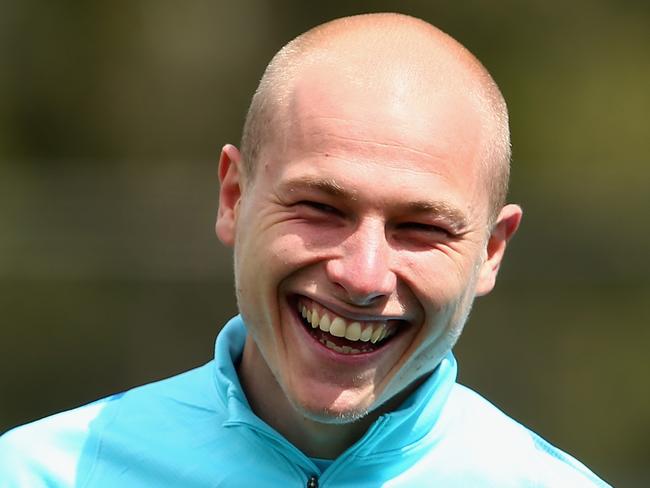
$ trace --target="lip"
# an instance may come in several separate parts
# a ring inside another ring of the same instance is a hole
[[[316,303],[342,317],[349,320],[354,321],[383,322],[398,321],[406,326],[411,324],[410,320],[402,315],[383,315],[379,313],[375,314],[365,313],[361,313],[342,308],[341,306],[334,303],[307,295],[296,294],[289,300],[291,304],[297,303],[300,298],[305,298]]]
[[[405,323],[397,328],[409,327],[411,324],[403,319],[392,316],[371,315],[346,312],[341,310],[341,308],[324,303],[320,300],[316,300],[305,295],[295,295],[287,301],[287,305],[294,320],[294,326],[298,331],[300,342],[305,343],[316,357],[320,357],[324,361],[351,366],[369,365],[367,364],[377,361],[397,345],[399,341],[399,336],[403,335],[401,330],[388,341],[380,347],[374,350],[355,354],[348,354],[340,353],[325,346],[308,331],[297,311],[297,304],[301,297],[315,302],[337,314],[344,318],[352,320],[375,321],[375,322],[397,320]]]

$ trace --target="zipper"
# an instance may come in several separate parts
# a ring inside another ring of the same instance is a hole
[[[245,421],[238,420],[224,422],[223,426],[244,426],[270,440],[281,445],[284,448],[279,451],[283,452],[288,461],[302,466],[303,469],[309,465],[313,468],[317,468],[310,458],[274,430],[261,427]],[[324,482],[333,476],[339,470],[340,466],[357,452],[362,446],[366,446],[376,435],[377,431],[388,421],[388,415],[382,414],[363,436],[363,442],[358,441],[341,456],[332,463],[332,469],[328,469],[322,476]],[[312,474],[307,481],[306,488],[319,488],[320,482],[318,475]],[[287,455],[286,450],[291,452],[296,458],[292,461]],[[295,463],[299,459],[305,463]]]
[[[227,421],[222,425],[245,427],[267,439],[273,444],[276,451],[281,454],[296,471],[300,477],[304,476],[307,472],[319,472],[317,466],[312,462],[310,458],[274,430],[243,421]],[[308,480],[308,487],[319,488],[319,479],[317,475],[312,475]],[[312,478],[315,484],[310,485]]]
[[[327,484],[330,478],[336,475],[342,465],[345,465],[349,458],[353,457],[360,449],[367,446],[377,434],[384,424],[388,422],[388,415],[383,413],[363,436],[361,440],[356,443],[332,463],[332,465],[322,475],[320,481],[321,481]],[[310,479],[314,478],[316,484],[312,486],[318,488],[319,479],[313,475]],[[307,486],[310,487],[309,483]]]

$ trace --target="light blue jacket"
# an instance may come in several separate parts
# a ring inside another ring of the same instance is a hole
[[[0,438],[0,487],[247,487],[256,486],[289,488],[311,486],[328,487],[499,487],[608,487],[576,460],[552,446],[510,418],[475,393],[455,383],[456,362],[450,353],[435,372],[398,410],[381,416],[359,441],[321,472],[312,461],[251,411],[240,385],[234,365],[240,356],[245,338],[245,327],[238,316],[228,323],[217,339],[215,360],[197,369],[16,428]]]

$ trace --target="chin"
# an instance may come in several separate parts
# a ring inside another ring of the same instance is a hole
[[[371,413],[372,409],[367,407],[364,402],[360,402],[354,393],[343,391],[333,400],[327,401],[310,396],[310,398],[302,401],[291,401],[295,410],[299,412],[304,417],[312,421],[327,424],[346,424],[356,422],[366,417]]]
[[[337,425],[347,424],[356,422],[368,416],[369,412],[367,409],[349,408],[337,408],[337,406],[329,406],[318,409],[310,408],[302,408],[300,410],[304,417],[312,421],[324,424]]]

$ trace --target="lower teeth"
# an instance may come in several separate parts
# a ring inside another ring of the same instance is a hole
[[[324,339],[320,339],[319,341],[328,348],[340,353],[347,354],[358,354],[362,352],[358,349],[349,347],[350,346],[338,346],[332,342],[328,340]]]

